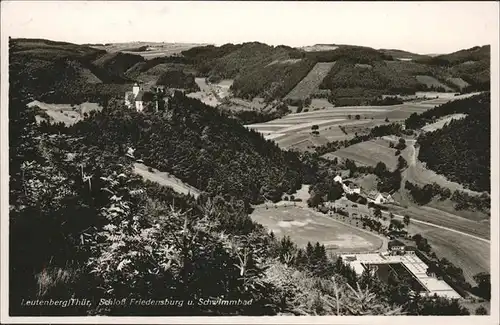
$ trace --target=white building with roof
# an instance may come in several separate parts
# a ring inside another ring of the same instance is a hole
[[[137,112],[142,112],[144,109],[144,102],[143,100],[144,92],[141,88],[138,83],[135,83],[133,87],[132,86],[132,91],[127,91],[125,94],[125,104],[130,108],[135,108]]]

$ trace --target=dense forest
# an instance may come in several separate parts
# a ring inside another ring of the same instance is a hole
[[[169,70],[160,75],[156,83],[158,85],[162,85],[170,88],[183,89],[189,92],[195,92],[200,90],[199,86],[196,84],[194,76],[189,74],[184,73],[182,70]]]
[[[491,45],[485,45],[480,47],[478,46],[468,49],[461,50],[453,53],[441,55],[433,57],[421,58],[417,60],[417,62],[432,66],[443,68],[450,74],[463,79],[465,81],[471,85],[466,87],[465,91],[490,91],[490,59]]]
[[[124,154],[129,146],[136,149],[135,155],[151,167],[168,171],[189,184],[212,195],[222,194],[254,203],[261,202],[265,199],[280,200],[282,192],[293,192],[299,188],[307,176],[302,173],[302,166],[297,153],[282,151],[273,142],[264,140],[261,134],[248,130],[235,120],[226,118],[215,109],[205,105],[197,100],[189,98],[177,92],[169,104],[169,111],[162,114],[141,114],[125,110],[121,107],[111,105],[100,114],[79,123],[71,130],[78,135],[90,137],[96,146],[109,150],[121,150]]]
[[[331,91],[330,102],[342,102],[344,98],[359,99],[354,105],[371,104],[378,97],[388,94],[413,94],[417,91],[430,91],[437,90],[418,82],[416,75],[426,75],[433,76],[444,81],[447,74],[445,72],[434,67],[412,62],[371,60],[364,63],[357,63],[348,57],[337,60],[335,65],[330,71],[321,84],[319,88]],[[456,86],[450,85],[455,88]]]
[[[280,62],[272,63],[268,65],[264,65],[236,78],[232,86],[232,89],[235,96],[243,98],[251,99],[255,97],[262,97],[269,101],[278,98],[283,98],[305,77],[315,64],[314,61],[307,59],[300,59],[300,61],[285,62]]]
[[[434,122],[440,118],[449,115],[461,113],[462,114],[474,114],[478,109],[484,112],[485,108],[489,113],[490,94],[489,92],[485,92],[478,95],[450,101],[427,110],[420,114],[412,113],[405,121],[405,127],[408,129],[418,129],[426,125]]]
[[[420,146],[418,159],[426,163],[428,167],[445,176],[449,179],[463,184],[473,190],[480,191],[490,191],[490,93],[484,93],[465,100],[456,101],[443,105],[432,112],[428,111],[420,120],[424,120],[428,116],[433,117],[439,114],[466,113],[468,117],[458,120],[452,120],[442,128],[435,131],[421,134],[417,140]]]

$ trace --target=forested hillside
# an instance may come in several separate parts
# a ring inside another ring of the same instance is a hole
[[[456,113],[464,113],[468,115],[463,119],[451,121],[441,129],[420,135],[418,139],[420,146],[419,159],[425,162],[428,167],[454,181],[461,183],[473,190],[480,191],[490,191],[490,93],[483,94],[459,101],[454,101],[424,113],[424,117],[419,120],[414,116],[413,119],[417,125],[429,118]]]
[[[57,42],[37,39],[9,39],[9,76],[11,84],[18,88],[26,97],[52,103],[81,103],[85,101],[101,102],[118,95],[122,96],[125,89],[132,81],[111,68],[109,72],[104,65],[98,65],[92,64],[97,58],[107,55],[105,51],[97,50],[90,47],[61,42]]]
[[[416,56],[414,61],[400,61],[395,58],[394,50],[377,50],[368,47],[340,45],[334,50],[310,52],[286,46],[271,46],[258,42],[195,47],[182,52],[180,56],[164,57],[147,60],[141,56],[129,53],[110,53],[87,46],[36,39],[11,39],[9,52],[11,57],[10,66],[15,79],[24,81],[22,85],[32,97],[41,101],[56,103],[81,102],[120,96],[135,81],[156,83],[161,76],[163,84],[180,84],[176,71],[207,78],[211,82],[217,82],[223,79],[234,79],[232,90],[235,96],[248,99],[262,97],[269,101],[284,98],[308,73],[317,62],[337,62],[322,82],[318,91],[338,105],[350,104],[355,105],[368,104],[382,94],[405,94],[423,90],[443,90],[436,86],[431,85],[429,80],[455,91],[489,90],[490,73],[489,66],[490,59],[489,46],[478,47],[436,57]],[[193,90],[191,83],[181,83],[188,91]],[[315,91],[309,96],[316,96]]]
[[[162,115],[146,115],[129,111],[117,106],[110,107],[101,114],[77,124],[74,128],[76,134],[91,138],[94,145],[106,150],[126,152],[126,147],[130,146],[136,149],[136,153],[149,166],[169,172],[186,182],[212,195],[222,194],[251,202],[260,202],[265,199],[279,200],[283,192],[292,192],[299,188],[307,176],[302,173],[302,165],[296,153],[282,151],[273,142],[264,140],[263,136],[256,132],[247,130],[238,121],[226,118],[215,109],[207,106],[197,100],[186,97],[178,92],[169,104],[170,110]]]
[[[160,75],[157,80],[155,84],[165,86],[169,88],[180,89],[184,89],[187,91],[199,91],[200,89],[198,85],[196,84],[195,79],[193,75],[184,73],[182,70],[168,70]]]
[[[490,96],[490,92],[485,92],[478,95],[450,101],[427,110],[421,114],[413,113],[405,120],[405,127],[408,129],[419,129],[427,124],[435,122],[438,119],[445,116],[455,114],[473,114],[478,113],[478,110],[484,112],[484,110],[489,110]]]
[[[465,90],[470,91],[475,91],[479,90],[484,91],[488,91],[490,87],[490,59],[491,45],[485,45],[462,50],[448,54],[441,55],[434,57],[420,59],[419,62],[430,65],[442,67],[450,72],[453,76],[461,78],[471,85]]]
[[[303,54],[301,51],[287,46],[281,46],[273,47],[256,41],[251,43],[245,43],[241,45],[226,45],[220,48],[215,48],[211,46],[196,48],[183,52],[184,55],[191,57],[198,62],[198,68],[201,74],[206,75],[210,81],[215,82],[222,79],[233,79],[253,72],[266,66],[275,61],[279,61],[302,58]]]
[[[299,61],[292,60],[288,61],[278,62],[262,66],[236,78],[232,86],[234,94],[238,97],[251,99],[255,97],[262,97],[267,100],[271,100],[284,97],[305,77],[315,64],[314,61],[307,59],[296,59]]]

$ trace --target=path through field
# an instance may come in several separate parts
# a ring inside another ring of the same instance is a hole
[[[408,163],[408,168],[403,171],[402,176],[402,181],[403,189],[406,180],[419,185],[431,184],[435,181],[440,186],[448,188],[453,191],[458,190],[466,192],[473,195],[480,195],[481,193],[464,188],[461,184],[447,180],[445,176],[439,174],[425,167],[422,162],[418,160],[418,153],[419,149],[415,146],[417,140],[407,140],[406,143],[409,149],[402,152]]]
[[[171,188],[175,191],[181,194],[188,195],[192,195],[196,198],[199,196],[200,192],[199,190],[181,181],[181,180],[170,174],[165,172],[161,172],[156,169],[150,169],[153,171],[149,171],[149,167],[141,163],[134,163],[134,172],[141,176],[145,179],[158,183],[160,185]]]
[[[423,127],[422,128],[423,131],[427,132],[431,132],[442,128],[448,123],[453,120],[456,120],[464,118],[468,115],[465,114],[453,114],[446,116],[433,123],[428,124]]]

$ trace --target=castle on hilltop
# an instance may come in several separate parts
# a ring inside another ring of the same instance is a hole
[[[167,109],[169,101],[173,94],[173,92],[166,88],[162,86],[156,86],[148,87],[145,89],[137,83],[135,83],[132,88],[132,91],[125,91],[125,105],[131,109],[135,108],[137,112],[143,112],[146,107],[155,110],[156,112],[162,109]]]

